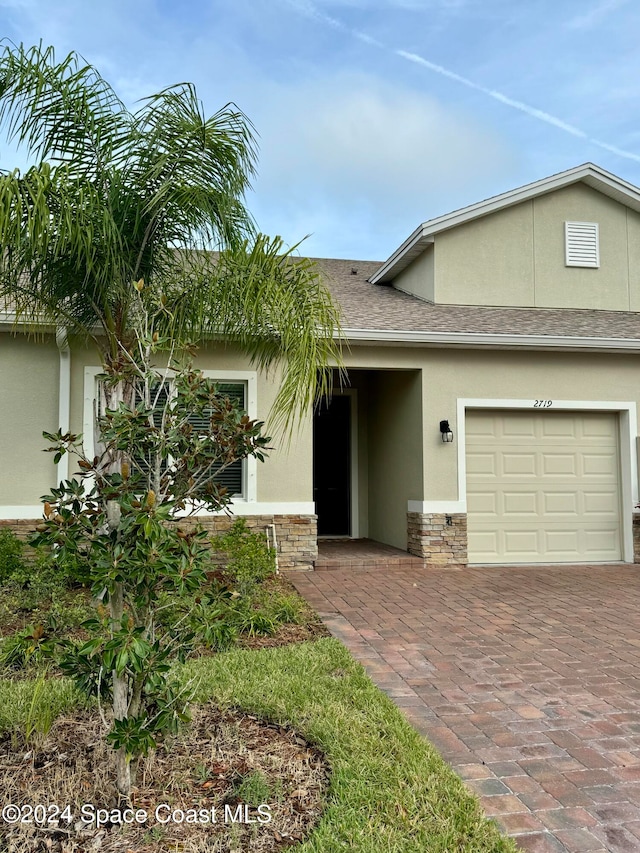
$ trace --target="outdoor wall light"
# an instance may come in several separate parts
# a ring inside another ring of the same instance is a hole
[[[453,442],[453,433],[449,424],[448,420],[441,420],[439,425],[441,436],[442,441],[446,443]]]

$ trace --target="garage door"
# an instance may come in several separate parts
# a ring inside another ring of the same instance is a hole
[[[475,563],[603,562],[621,560],[620,488],[617,416],[609,413],[585,413],[537,411],[482,411],[467,411],[466,432],[469,561]]]

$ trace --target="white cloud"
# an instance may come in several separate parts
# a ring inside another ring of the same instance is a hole
[[[312,245],[322,246],[322,253],[337,252],[347,236],[351,248],[344,251],[353,256],[371,255],[371,236],[385,235],[385,247],[377,252],[378,257],[391,249],[394,239],[401,239],[420,221],[447,210],[443,197],[460,199],[460,203],[476,199],[497,177],[514,172],[518,156],[500,139],[473,118],[449,108],[430,96],[388,84],[362,74],[343,74],[270,92],[264,99],[270,106],[268,112],[254,117],[261,135],[260,176],[256,184],[259,222],[293,240],[312,230],[315,235]],[[360,249],[353,233],[366,225],[366,233],[359,234]]]
[[[585,30],[590,29],[600,24],[605,17],[627,3],[629,0],[604,0],[582,13],[572,18],[566,22],[565,26],[570,29],[580,29]]]

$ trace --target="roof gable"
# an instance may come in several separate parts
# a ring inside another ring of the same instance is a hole
[[[419,226],[375,273],[369,280],[376,285],[390,282],[433,242],[437,234],[473,220],[513,206],[527,200],[547,194],[564,187],[581,182],[622,204],[640,213],[640,189],[592,163],[587,163],[557,174],[489,198],[425,222]]]

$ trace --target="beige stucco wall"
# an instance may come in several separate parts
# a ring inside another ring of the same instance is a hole
[[[610,310],[630,310],[627,208],[583,184],[577,184],[541,197],[534,201],[535,264],[535,305],[541,307],[574,307]],[[600,265],[598,269],[565,267],[564,220],[594,222],[599,223]],[[633,222],[636,227],[633,239],[640,237],[635,216]]]
[[[435,262],[436,302],[451,304],[533,306],[535,297],[533,255],[533,203],[529,201],[462,225],[437,235],[435,239]]]
[[[434,245],[431,245],[399,274],[393,283],[394,287],[402,291],[430,302],[436,301],[435,280],[435,267],[434,262],[435,258]]]
[[[419,372],[392,372],[378,371],[371,376],[368,413],[369,433],[369,537],[403,549],[407,546],[407,502],[415,499],[421,492],[422,451],[421,380]]]
[[[41,342],[37,342],[3,332],[0,336],[0,458],[1,462],[0,489],[0,506],[36,506],[40,497],[56,484],[56,472],[52,455],[42,452],[47,445],[42,435],[43,431],[55,432],[58,428],[59,351],[52,335]]]
[[[627,311],[640,309],[640,215],[585,184],[577,183],[437,234],[435,238],[435,252],[430,249],[424,254],[435,258],[435,270],[430,274],[435,281],[435,301],[439,303],[531,307],[565,307]],[[600,268],[565,267],[564,221],[598,222],[600,234]],[[420,258],[407,268],[413,293],[419,295],[420,286],[427,288],[428,275]],[[421,270],[424,284],[420,285],[413,282]],[[405,289],[402,275],[398,277],[401,289]]]

